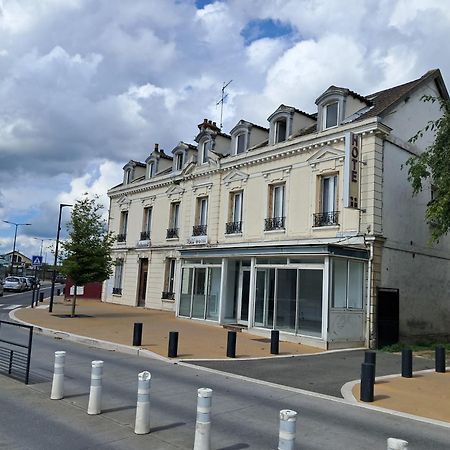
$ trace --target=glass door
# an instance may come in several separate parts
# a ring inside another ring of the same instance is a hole
[[[322,332],[322,307],[323,285],[323,270],[305,269],[299,269],[299,276],[298,329],[297,333],[315,336],[321,336]]]
[[[255,309],[255,325],[273,329],[275,300],[274,299],[275,289],[275,269],[272,269],[257,269],[256,278]]]
[[[206,295],[205,297],[206,289],[206,278],[207,272],[206,268],[194,268],[194,281],[192,301],[192,317],[204,319],[205,315],[205,305]]]
[[[249,310],[249,302],[250,280],[250,270],[246,268],[240,270],[239,294],[238,305],[238,323],[248,324],[249,316],[248,318]]]

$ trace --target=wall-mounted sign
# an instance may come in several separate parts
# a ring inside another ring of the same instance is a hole
[[[350,132],[347,132],[345,138],[345,152],[344,175],[344,207],[351,208],[360,208],[359,195],[360,171],[360,155],[361,151],[360,146],[360,137]]]
[[[138,242],[137,240],[136,247],[139,248],[147,248],[151,247],[151,241],[149,240],[139,240]]]
[[[199,236],[192,236],[187,239],[187,244],[194,245],[208,244],[207,236],[206,235],[203,235]]]

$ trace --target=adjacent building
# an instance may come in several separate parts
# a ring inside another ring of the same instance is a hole
[[[436,247],[429,247],[429,227],[424,220],[425,209],[433,194],[431,187],[413,198],[404,164],[410,156],[418,154],[432,142],[433,134],[427,133],[413,145],[407,141],[430,121],[441,115],[438,104],[421,101],[423,95],[449,97],[439,70],[432,70],[417,80],[369,95],[361,95],[347,88],[331,86],[316,99],[317,110],[307,113],[293,106],[281,105],[269,116],[267,128],[241,119],[227,135],[213,122],[206,120],[199,124],[195,144],[180,142],[168,155],[157,145],[144,162],[130,161],[124,166],[123,183],[110,190],[110,229],[118,235],[114,249],[115,273],[104,285],[103,301],[173,311],[179,318],[206,321],[217,324],[238,324],[258,334],[268,335],[270,329],[279,329],[283,338],[326,348],[382,345],[403,338],[419,339],[449,335],[450,306],[445,293],[450,281],[450,245],[446,238]]]

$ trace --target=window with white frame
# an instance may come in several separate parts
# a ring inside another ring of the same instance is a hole
[[[329,128],[336,127],[338,124],[339,104],[338,102],[334,102],[324,106],[323,111],[323,129],[327,129]]]
[[[286,118],[281,118],[275,122],[275,136],[274,143],[277,143],[285,141],[287,137],[287,122]]]
[[[330,175],[328,176],[323,176],[321,180],[321,191],[321,213],[331,213],[337,210],[337,175]]]
[[[360,261],[343,259],[339,258],[334,258],[332,262],[332,308],[361,309],[363,308],[364,289],[364,263]]]
[[[201,197],[197,199],[197,225],[207,226],[208,202],[208,197]]]
[[[113,290],[113,294],[120,295],[122,294],[122,287],[123,269],[124,263],[123,265],[123,260],[122,258],[118,258],[115,262],[115,270],[114,279]]]
[[[175,275],[176,259],[172,258],[168,258],[166,261],[165,272],[165,277],[163,297],[169,299],[174,299],[175,279]]]
[[[244,133],[242,133],[236,136],[236,146],[235,153],[238,154],[244,153],[246,149],[245,147],[246,141],[246,134]]]
[[[179,225],[179,220],[180,202],[172,202],[171,205],[170,224],[170,228],[177,229],[178,229]]]
[[[284,203],[285,189],[285,184],[279,184],[275,185],[270,185],[270,196],[269,213],[270,217],[275,218],[279,218],[284,217],[285,207]]]
[[[239,192],[235,192],[231,194],[232,198],[232,211],[231,222],[241,222],[242,220],[242,215],[243,197],[243,193],[244,192],[240,191]]]
[[[127,169],[125,172],[125,175],[124,180],[125,184],[130,184],[131,180],[131,169]]]
[[[180,153],[176,153],[175,158],[175,170],[179,171],[182,170],[183,166],[183,153],[179,152]]]
[[[147,174],[148,178],[152,178],[155,174],[155,162],[153,161],[151,162],[149,162],[147,168]]]
[[[119,231],[118,238],[117,238],[119,242],[124,242],[126,239],[127,230],[128,218],[128,211],[122,211],[120,217]]]
[[[141,234],[141,240],[149,240],[151,235],[152,215],[152,207],[145,207],[144,209],[143,222],[143,226]]]

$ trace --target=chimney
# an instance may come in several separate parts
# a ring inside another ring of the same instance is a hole
[[[159,149],[159,145],[160,144],[156,143],[154,145],[154,151],[157,151],[158,153]]]

